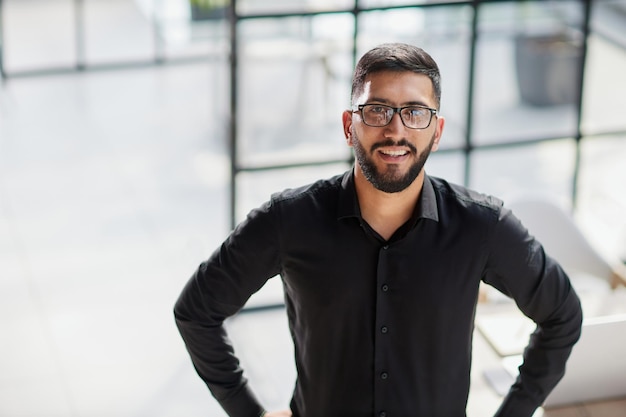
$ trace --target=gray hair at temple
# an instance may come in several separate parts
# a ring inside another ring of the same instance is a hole
[[[370,74],[382,71],[409,71],[428,76],[432,83],[434,96],[436,103],[436,108],[439,109],[441,96],[441,79],[438,65],[430,55],[422,49],[418,47],[401,43],[386,43],[378,46],[365,53],[358,62],[354,72],[352,83],[351,99],[353,106],[355,100],[363,91],[366,77]]]

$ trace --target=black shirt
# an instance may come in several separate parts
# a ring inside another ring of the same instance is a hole
[[[427,175],[414,216],[386,242],[364,222],[360,214],[352,172],[273,196],[269,202],[250,213],[211,257],[199,267],[183,291],[175,307],[175,318],[198,373],[230,416],[258,417],[263,409],[247,385],[222,325],[224,319],[238,312],[250,296],[276,274],[283,280],[287,313],[294,344],[298,376],[291,405],[294,417],[464,417],[470,382],[472,336],[479,285],[481,279],[514,299],[521,310],[539,325],[525,353],[525,365],[497,415],[502,416],[531,416],[562,376],[567,358],[580,333],[582,315],[578,299],[564,271],[544,251],[501,201]]]

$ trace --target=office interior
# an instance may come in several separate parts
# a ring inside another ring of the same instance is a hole
[[[181,289],[199,263],[206,259],[250,209],[268,199],[271,193],[345,171],[351,167],[351,155],[341,131],[341,112],[349,106],[350,76],[356,58],[378,43],[399,41],[419,45],[432,54],[442,70],[442,109],[447,122],[440,150],[432,154],[425,171],[511,202],[534,199],[551,200],[572,220],[596,252],[619,268],[626,260],[626,0],[505,1],[367,0],[246,0],[216,1],[206,17],[194,17],[188,0],[2,0],[0,8],[0,417],[176,416],[225,416],[194,370],[173,322],[172,307]],[[279,278],[273,278],[227,326],[253,388],[268,408],[287,408],[295,376]],[[482,363],[495,364],[501,359],[486,336],[476,332],[468,417],[493,415],[501,398],[484,376]],[[625,397],[537,410],[536,416],[625,416]],[[477,313],[509,311],[511,302],[489,290]],[[585,281],[584,291],[623,298],[624,286],[612,290],[604,279]],[[545,39],[557,34],[557,45],[524,48],[525,40]]]

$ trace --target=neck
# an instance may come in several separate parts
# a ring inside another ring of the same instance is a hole
[[[402,191],[395,193],[386,193],[375,188],[364,176],[358,165],[355,168],[355,186],[362,217],[377,233],[387,241],[397,229],[410,219],[414,211],[420,195],[423,186],[424,176],[424,171],[423,169],[411,185]]]

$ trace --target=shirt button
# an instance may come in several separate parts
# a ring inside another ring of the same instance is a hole
[[[383,292],[387,292],[389,289],[389,288],[387,284],[383,284],[381,288],[381,289]]]
[[[381,330],[381,333],[386,334],[388,331],[388,327],[386,326],[382,326],[380,330]]]
[[[381,379],[385,380],[388,379],[388,373],[386,372],[382,372],[380,375]]]
[[[387,413],[385,411],[381,411],[379,414],[379,417],[387,417]]]
[[[384,245],[382,249],[385,250],[387,250],[389,246],[388,245]]]

